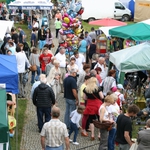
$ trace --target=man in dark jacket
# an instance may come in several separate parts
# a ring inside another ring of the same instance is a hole
[[[47,81],[45,78],[38,87],[34,90],[33,97],[33,104],[37,107],[37,111],[38,123],[39,132],[41,132],[42,128],[44,123],[50,121],[51,117],[51,106],[55,104],[55,96],[53,91],[51,87],[50,88],[47,84],[46,85]],[[45,116],[45,120],[43,120],[43,116]]]

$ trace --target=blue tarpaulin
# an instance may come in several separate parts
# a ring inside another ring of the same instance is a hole
[[[18,93],[18,74],[17,65],[16,56],[11,55],[11,56],[4,55],[0,55],[0,83],[5,83],[6,85],[6,91],[9,92],[16,94]]]

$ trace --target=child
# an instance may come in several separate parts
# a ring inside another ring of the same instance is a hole
[[[82,115],[85,108],[85,106],[83,106],[79,105],[77,109],[71,112],[70,117],[71,118],[70,122],[70,126],[69,137],[69,139],[73,131],[74,133],[73,144],[75,145],[79,145],[78,141],[77,143],[76,140],[78,133],[78,128],[82,128],[81,127],[79,124],[79,122],[81,118],[81,113]],[[72,142],[71,138],[69,141]]]

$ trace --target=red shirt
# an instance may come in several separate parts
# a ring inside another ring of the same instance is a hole
[[[42,71],[45,71],[45,68],[47,64],[51,62],[51,60],[52,54],[50,54],[48,53],[47,55],[43,54],[40,55],[39,60],[41,64],[41,67]]]

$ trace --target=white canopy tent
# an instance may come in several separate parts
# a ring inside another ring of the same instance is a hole
[[[124,72],[132,72],[142,70],[149,70],[150,68],[150,56],[149,58],[150,50],[150,43],[147,42],[134,46],[115,52],[111,53],[110,56],[109,60],[116,66],[119,71]]]
[[[110,26],[108,27],[99,27],[99,31],[100,29],[106,36],[107,37],[111,36],[109,35],[109,31],[110,29],[118,27],[119,26]]]
[[[6,26],[7,28],[6,32],[10,33],[11,31],[11,29],[14,25],[14,21],[10,21],[0,20],[0,25],[2,26]],[[1,36],[1,35],[0,34],[0,36]]]
[[[6,33],[7,29],[7,26],[5,25],[1,25],[0,32],[0,42],[2,42]]]
[[[35,9],[44,10],[51,10],[53,5],[53,3],[49,2],[46,1],[48,0],[29,0],[31,1],[27,0],[17,0],[13,2],[12,1],[9,5],[8,3],[9,9],[14,9],[29,10],[37,10]]]
[[[145,20],[138,23],[144,23],[150,25],[150,19]]]

